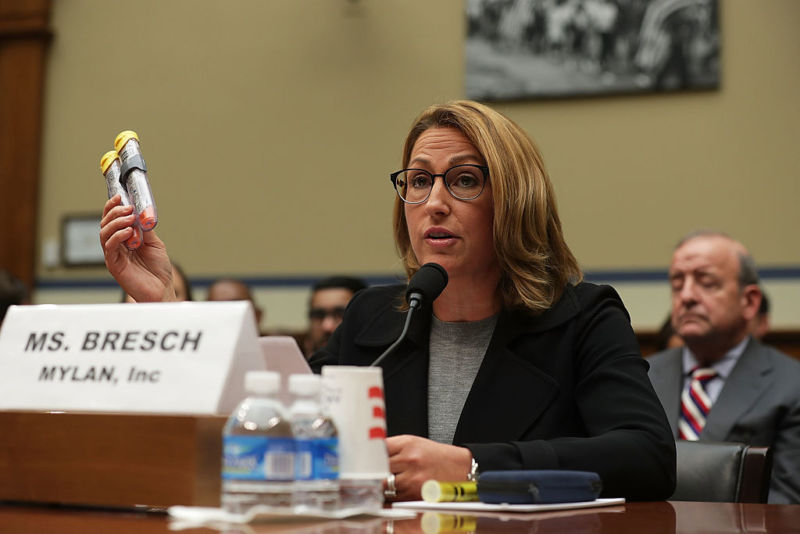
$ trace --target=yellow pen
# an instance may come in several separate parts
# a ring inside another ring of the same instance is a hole
[[[421,492],[423,500],[427,502],[475,502],[479,501],[477,487],[477,483],[473,481],[446,482],[434,480],[429,480],[422,484]]]

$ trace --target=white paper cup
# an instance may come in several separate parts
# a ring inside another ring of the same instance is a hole
[[[339,464],[340,480],[383,480],[389,475],[388,456],[385,443],[386,429],[382,371],[381,367],[339,366],[323,366],[322,371],[321,402],[323,410],[331,416],[337,428],[339,437]]]

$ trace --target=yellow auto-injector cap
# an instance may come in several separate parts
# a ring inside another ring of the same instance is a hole
[[[124,145],[132,138],[137,140],[138,143],[139,139],[135,131],[127,130],[119,133],[115,140],[114,145],[116,151],[119,152]]]
[[[113,161],[119,157],[116,151],[112,150],[105,153],[101,158],[100,163],[100,167],[103,174],[107,173],[106,172],[113,162]]]

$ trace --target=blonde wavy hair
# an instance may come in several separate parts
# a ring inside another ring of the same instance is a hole
[[[429,107],[416,118],[405,141],[402,158],[403,169],[407,167],[416,141],[425,130],[437,127],[457,128],[476,148],[489,166],[489,184],[492,189],[494,208],[493,234],[495,251],[502,273],[499,289],[506,308],[522,308],[537,314],[551,307],[560,297],[567,284],[579,282],[583,277],[580,268],[564,239],[552,186],[539,151],[526,133],[513,121],[489,107],[476,102],[463,100]],[[393,221],[395,243],[404,265],[407,276],[411,277],[420,267],[411,245],[402,200],[396,197]]]

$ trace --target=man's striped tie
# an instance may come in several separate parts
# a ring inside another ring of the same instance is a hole
[[[705,388],[708,382],[717,376],[717,371],[711,368],[695,368],[691,374],[691,381],[689,387],[683,392],[681,400],[681,416],[679,422],[679,439],[697,441],[703,429],[712,404]]]

